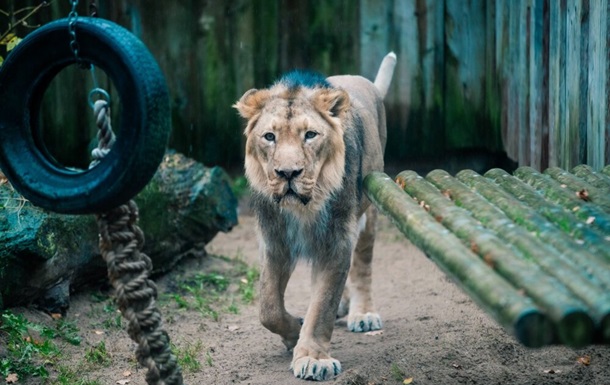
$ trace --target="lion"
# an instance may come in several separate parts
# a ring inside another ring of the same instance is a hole
[[[396,55],[391,52],[383,60],[374,83],[360,76],[343,75],[325,78],[315,72],[291,71],[267,89],[247,91],[234,106],[246,121],[245,174],[252,192],[251,205],[256,216],[261,256],[260,301],[260,320],[263,326],[280,336],[288,349],[293,349],[291,369],[297,378],[309,380],[326,380],[341,373],[341,363],[330,355],[330,342],[336,318],[347,315],[347,326],[353,333],[382,329],[382,321],[373,304],[371,292],[371,267],[377,212],[363,192],[362,179],[370,172],[384,170],[383,158],[387,135],[383,99],[389,87],[396,63]],[[296,263],[302,257],[312,264],[312,297],[304,319],[288,314],[284,302],[284,293]]]

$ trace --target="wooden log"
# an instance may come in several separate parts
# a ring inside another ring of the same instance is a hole
[[[581,269],[585,276],[604,289],[610,291],[610,259],[606,259],[603,255],[594,254],[585,246],[583,241],[570,236],[562,231],[536,211],[520,201],[491,180],[486,178],[471,170],[464,170],[456,175],[457,179],[471,188],[501,210],[514,222],[525,229],[532,235],[550,245],[562,255],[565,256],[565,260],[577,269]]]
[[[606,295],[600,288],[590,283],[580,270],[573,267],[563,256],[550,246],[531,236],[529,232],[517,226],[497,208],[469,189],[465,185],[442,170],[436,170],[429,173],[426,178],[444,193],[449,195],[454,202],[470,211],[485,226],[493,230],[507,242],[511,243],[527,257],[533,260],[548,274],[552,275],[560,281],[585,303],[589,312],[594,315],[595,321],[600,321],[610,314],[610,301],[607,300]],[[556,325],[560,341],[564,344],[570,346],[584,346],[593,342],[594,326],[593,322],[586,312],[576,312],[568,321]]]
[[[456,237],[434,219],[385,174],[376,172],[368,175],[364,180],[365,193],[394,223],[409,240],[429,255],[445,273],[451,277],[482,307],[502,325],[514,334],[517,339],[526,346],[540,346],[552,343],[554,336],[552,323],[529,298],[523,296],[503,278],[498,275]]]
[[[589,183],[577,177],[558,167],[551,167],[544,170],[544,174],[548,175],[561,184],[561,187],[565,186],[572,191],[573,191],[576,196],[588,202],[589,201],[601,207],[610,215],[610,197],[605,189],[600,189]]]
[[[610,177],[598,172],[594,172],[593,168],[588,165],[583,164],[577,166],[572,169],[572,174],[573,174],[599,189],[605,191],[606,194],[610,194]]]
[[[426,207],[434,217],[461,239],[465,245],[469,247],[476,253],[493,269],[518,289],[522,290],[546,311],[552,321],[556,323],[558,330],[573,326],[573,320],[565,321],[574,318],[574,313],[579,313],[587,323],[587,308],[582,301],[574,297],[568,288],[556,278],[545,273],[536,262],[508,243],[501,236],[485,227],[466,210],[455,205],[436,188],[412,171],[404,171],[397,176],[397,183],[403,187],[406,192]],[[608,312],[610,315],[610,301],[608,301]]]
[[[571,211],[580,219],[586,223],[599,228],[603,233],[610,233],[610,216],[597,206],[589,203],[579,197],[561,186],[561,184],[529,167],[523,166],[514,171],[514,175],[521,180],[528,184],[541,193],[549,200],[563,206],[566,210]]]
[[[595,227],[588,226],[577,218],[573,212],[567,211],[560,206],[544,199],[542,195],[537,193],[531,186],[514,177],[503,170],[499,169],[493,169],[485,173],[485,177],[492,179],[505,190],[521,201],[541,214],[564,232],[568,234],[584,244],[594,254],[605,258],[606,262],[610,261],[610,238]]]
[[[106,276],[106,265],[99,254],[97,226],[93,216],[62,215],[41,210],[22,198],[6,181],[0,178],[0,296],[7,307],[36,303],[49,312],[64,312],[69,305],[69,293],[87,285],[102,282]],[[237,223],[236,200],[231,191],[227,175],[219,167],[209,168],[177,153],[169,153],[165,157],[153,179],[135,199],[140,211],[140,226],[144,232],[146,239],[143,251],[151,257],[155,273],[166,271],[182,258],[190,253],[199,254],[206,252],[202,247],[220,231],[228,231]]]

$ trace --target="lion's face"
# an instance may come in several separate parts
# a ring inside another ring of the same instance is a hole
[[[333,89],[311,89],[303,87],[295,90],[290,90],[280,84],[270,89],[248,91],[236,105],[241,115],[248,119],[246,130],[245,172],[252,188],[266,195],[283,208],[299,212],[314,212],[318,210],[331,193],[341,186],[344,171],[345,157],[345,146],[343,140],[343,123],[349,103],[349,97],[344,91]]]

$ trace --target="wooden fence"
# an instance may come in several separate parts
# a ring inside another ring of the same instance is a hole
[[[225,165],[240,165],[243,155],[243,124],[231,106],[248,88],[266,86],[284,71],[297,67],[308,67],[326,74],[353,73],[373,77],[384,54],[393,49],[398,55],[398,67],[386,101],[389,133],[387,160],[393,162],[425,158],[443,158],[462,150],[482,150],[494,154],[504,152],[520,164],[542,169],[552,165],[567,168],[584,162],[597,169],[610,162],[609,54],[610,14],[607,0],[446,0],[241,0],[229,1],[97,0],[99,15],[119,23],[134,32],[147,44],[166,75],[171,94],[173,132],[170,146],[203,162]],[[60,147],[56,152],[74,157],[91,137],[82,127],[88,122],[85,100],[89,85],[88,74],[68,74],[53,87],[43,120],[49,127],[49,141]],[[70,2],[55,0],[31,19],[41,23],[68,15]],[[38,4],[40,0],[8,0],[9,7],[18,8],[23,4]],[[79,14],[88,15],[88,1],[81,0]],[[7,21],[0,16],[0,32]],[[29,30],[17,29],[22,36]]]

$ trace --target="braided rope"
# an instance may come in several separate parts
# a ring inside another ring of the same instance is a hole
[[[139,215],[136,203],[131,199],[128,203],[96,216],[99,230],[99,246],[102,256],[107,263],[109,279],[115,289],[118,307],[128,323],[128,334],[138,345],[136,357],[140,365],[147,368],[146,380],[149,385],[182,385],[183,381],[180,367],[170,348],[170,338],[162,327],[161,316],[156,306],[157,288],[154,282],[148,278],[152,268],[151,258],[140,251],[144,243],[144,235],[137,223]],[[109,151],[115,140],[111,127],[108,102],[99,99],[94,105],[94,112],[98,129],[98,147],[92,151],[93,161],[91,167],[98,163]]]

